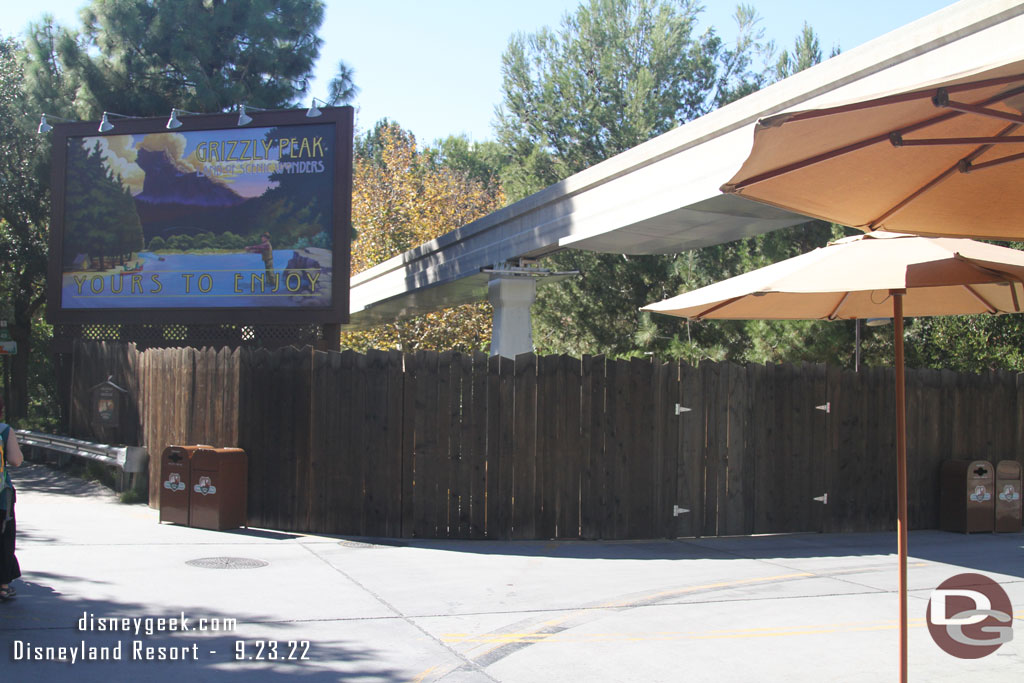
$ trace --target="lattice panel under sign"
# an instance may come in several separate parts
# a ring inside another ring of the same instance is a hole
[[[221,325],[181,324],[158,325],[146,324],[92,324],[88,325],[54,325],[54,340],[72,340],[124,342],[135,343],[139,349],[167,347],[231,347],[249,346],[273,348],[291,345],[315,345],[324,338],[320,325],[274,325],[258,326],[225,324]]]

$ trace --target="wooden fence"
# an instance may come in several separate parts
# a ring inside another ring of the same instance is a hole
[[[76,391],[117,372],[137,375],[139,430],[155,461],[168,443],[202,443],[245,448],[249,458],[249,524],[275,529],[372,536],[451,538],[639,538],[814,531],[863,531],[895,528],[895,412],[892,369],[872,367],[856,373],[818,365],[748,365],[670,362],[523,355],[513,360],[447,352],[324,353],[309,349],[239,350],[151,349],[137,354],[132,346],[90,345],[75,355],[88,361],[92,376],[76,380]],[[907,372],[911,528],[938,527],[940,463],[951,458],[1024,459],[1024,385],[1014,373],[959,374],[948,371],[914,370]],[[160,476],[151,470],[151,504],[158,505]]]

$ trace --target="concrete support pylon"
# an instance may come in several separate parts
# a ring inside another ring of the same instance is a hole
[[[498,355],[513,359],[517,354],[533,352],[531,307],[536,297],[536,279],[528,276],[495,276],[488,282],[488,299],[493,309],[492,336],[490,351],[491,356]]]

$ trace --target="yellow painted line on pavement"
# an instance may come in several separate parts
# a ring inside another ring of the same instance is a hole
[[[475,642],[479,645],[488,644],[494,644],[493,646],[477,653],[477,648],[472,648],[466,653],[469,657],[474,659],[485,655],[507,643],[514,642],[531,642],[523,640],[503,640],[499,639],[489,640],[473,640],[468,637],[461,640],[457,639],[448,640],[448,635],[465,636],[468,634],[444,634],[442,637],[442,642]],[[522,634],[525,636],[531,633],[537,633],[545,628],[555,626],[567,620],[571,617],[576,615],[577,611],[542,622],[536,626],[534,631]]]
[[[440,635],[443,643],[473,645],[464,653],[473,660],[509,644],[608,642],[632,642],[758,638],[824,634],[840,632],[862,632],[898,629],[898,622],[894,621],[868,623],[862,622],[801,626],[788,628],[770,627],[724,631],[676,633],[664,632],[649,634],[574,634],[566,630],[555,633],[542,633],[544,629],[564,622],[583,613],[597,609],[613,609],[644,605],[655,599],[721,588],[728,588],[805,578],[828,578],[839,575],[865,572],[865,568],[820,572],[801,572],[712,583],[652,593],[632,600],[612,601],[583,609],[573,609],[563,616],[548,620],[525,632],[505,632],[480,634],[450,633]],[[924,626],[924,620],[910,621],[910,627]],[[929,566],[927,561],[907,565],[911,567]]]
[[[427,676],[432,672],[437,669],[439,665],[435,665],[425,670],[419,674],[413,679],[411,683],[422,683]]]
[[[494,646],[481,652],[475,652],[473,647],[468,654],[474,658],[483,656],[503,645],[510,643],[540,642],[555,634],[539,633],[544,629],[561,623],[583,612],[583,610],[573,610],[569,614],[540,623],[531,632],[488,634],[481,636],[472,636],[461,633],[442,634],[442,642],[461,643],[494,644]],[[815,576],[812,572],[797,573],[754,578],[694,586],[651,594],[640,600],[646,601],[663,596],[690,593],[696,591],[757,583]],[[639,604],[638,601],[618,601],[601,604],[598,608],[619,608]]]

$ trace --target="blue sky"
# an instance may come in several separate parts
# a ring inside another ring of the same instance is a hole
[[[512,33],[533,32],[544,26],[557,27],[565,13],[576,9],[580,0],[391,0],[383,3],[360,0],[327,0],[327,13],[320,35],[324,43],[310,95],[323,98],[340,59],[355,69],[355,83],[362,89],[356,100],[358,127],[365,129],[384,116],[412,130],[423,143],[452,134],[464,134],[477,141],[490,139],[495,106],[500,103],[500,57]],[[779,49],[791,47],[805,20],[816,30],[826,54],[836,44],[845,51],[949,5],[952,0],[860,0],[856,2],[773,0],[746,0],[760,13],[767,37],[775,41]],[[77,24],[77,11],[86,0],[44,0],[40,4],[8,1],[0,18],[0,32],[6,35],[19,34],[47,10],[64,23]],[[732,16],[737,3],[723,0],[705,0],[702,20],[728,38],[734,34]]]

